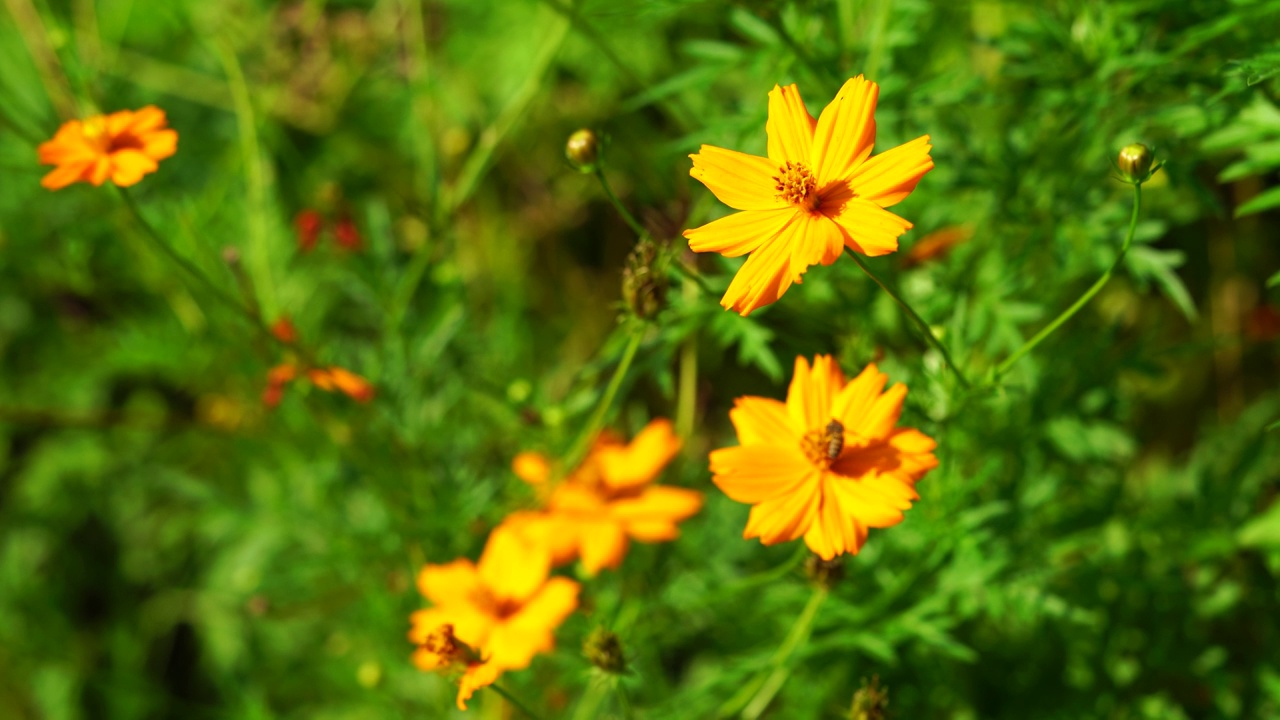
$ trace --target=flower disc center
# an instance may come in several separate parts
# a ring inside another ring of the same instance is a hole
[[[775,198],[809,210],[817,209],[819,197],[816,191],[816,181],[810,169],[803,163],[789,161],[784,165],[779,167],[778,174],[774,176],[776,193]]]
[[[801,447],[807,458],[816,465],[823,468],[829,467],[833,461],[839,458],[844,446],[844,425],[839,421],[833,418],[827,425],[822,428],[809,431],[801,439]]]

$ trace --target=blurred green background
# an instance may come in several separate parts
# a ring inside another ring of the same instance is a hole
[[[916,224],[899,254],[870,262],[927,317],[969,375],[980,377],[1084,290],[1114,259],[1130,213],[1131,189],[1109,177],[1117,148],[1142,140],[1168,164],[1146,187],[1137,241],[1115,281],[992,392],[965,395],[888,299],[847,260],[813,270],[776,305],[743,320],[677,279],[625,382],[614,426],[631,434],[653,416],[675,417],[689,439],[664,481],[707,490],[708,504],[675,544],[634,547],[622,568],[586,583],[583,608],[559,632],[559,651],[504,681],[548,718],[570,717],[593,677],[577,649],[600,622],[621,634],[633,670],[594,718],[715,718],[767,663],[809,595],[791,546],[767,548],[739,539],[747,511],[710,485],[705,452],[735,442],[726,411],[739,394],[783,397],[795,354],[836,353],[850,374],[872,359],[911,390],[904,422],[938,438],[941,467],[920,482],[921,500],[900,527],[875,532],[822,612],[766,718],[845,718],[861,678],[880,675],[894,718],[1280,718],[1280,366],[1280,3],[1213,0],[724,2],[717,0],[350,0],[3,0],[0,28],[0,718],[457,718],[448,681],[413,670],[405,637],[418,566],[477,554],[489,528],[533,496],[508,470],[519,449],[563,452],[594,405],[621,352],[619,278],[633,236],[593,181],[563,160],[564,138],[581,126],[604,134],[609,180],[657,238],[687,250],[679,233],[728,211],[686,174],[701,142],[763,154],[766,91],[796,81],[815,115],[847,77],[863,72],[880,84],[879,149],[930,133],[937,167],[896,211]],[[251,291],[269,320],[288,315],[322,358],[372,379],[380,394],[370,405],[296,386],[273,413],[260,403],[267,370],[283,356],[147,245],[113,190],[80,185],[53,194],[40,187],[34,148],[67,118],[156,103],[180,134],[179,151],[132,191],[146,215],[175,248],[231,292]],[[292,219],[306,208],[356,223],[364,248],[341,251],[329,227],[316,252],[299,253]],[[907,253],[930,232],[957,228],[973,236],[946,255],[911,264]],[[719,292],[740,261],[688,256]],[[482,691],[469,717],[518,717],[496,697]],[[240,254],[239,275],[223,260],[226,247]]]

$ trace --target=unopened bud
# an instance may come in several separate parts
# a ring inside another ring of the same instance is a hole
[[[1141,143],[1133,143],[1121,149],[1117,158],[1117,165],[1124,179],[1131,183],[1143,183],[1152,175],[1154,157],[1149,148]]]
[[[844,575],[844,567],[843,556],[838,555],[830,560],[826,560],[815,554],[810,554],[806,559],[804,566],[806,575],[812,583],[823,588],[830,589],[842,580]]]
[[[222,253],[222,260],[229,266],[233,267],[238,267],[241,261],[241,252],[234,246],[223,246]]]
[[[590,663],[596,667],[608,673],[617,674],[623,673],[626,669],[626,662],[620,640],[616,634],[602,626],[593,629],[584,642],[583,653]]]
[[[593,172],[598,161],[599,143],[597,135],[591,129],[580,129],[572,134],[567,141],[565,151],[567,159],[578,169],[583,172]]]
[[[855,693],[850,714],[850,720],[884,720],[888,717],[887,710],[889,701],[887,688],[881,687],[878,676],[873,676],[869,684],[864,677],[862,687]]]
[[[664,304],[669,280],[659,266],[659,252],[655,243],[647,238],[639,242],[627,258],[622,277],[622,296],[627,307],[637,318],[648,319],[656,315]]]

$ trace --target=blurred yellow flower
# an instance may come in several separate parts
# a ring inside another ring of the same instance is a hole
[[[804,358],[799,356],[786,402],[751,396],[738,398],[730,415],[741,446],[716,450],[709,454],[713,480],[731,499],[753,505],[743,538],[759,537],[766,546],[802,537],[813,552],[827,560],[844,553],[857,554],[871,528],[886,528],[902,521],[904,512],[918,498],[913,485],[939,462],[932,453],[936,442],[916,429],[895,428],[908,389],[900,384],[883,391],[888,377],[871,364],[850,382],[830,356],[816,356],[812,369]]]
[[[555,564],[566,563],[579,556],[586,570],[593,574],[604,568],[617,568],[627,553],[630,541],[653,542],[669,541],[679,536],[678,523],[697,513],[704,499],[699,491],[651,484],[679,450],[681,443],[668,420],[658,419],[653,421],[628,444],[607,433],[601,435],[588,456],[579,467],[551,491],[545,511],[512,513],[503,525],[549,547]]]
[[[577,606],[578,584],[566,578],[550,577],[551,559],[548,550],[501,526],[492,533],[477,565],[464,558],[444,565],[425,565],[418,577],[419,589],[435,606],[412,613],[409,639],[420,647],[414,661],[422,669],[436,669],[460,660],[457,640],[476,650],[479,662],[472,662],[462,680],[457,704],[465,710],[465,701],[477,687],[492,683],[502,671],[526,668],[536,654],[554,649],[554,631]],[[444,626],[451,626],[446,638],[440,635]]]
[[[39,163],[58,166],[42,179],[42,185],[51,190],[57,190],[77,182],[88,182],[98,187],[108,180],[120,187],[132,186],[158,168],[158,162],[176,153],[178,133],[166,127],[166,117],[164,111],[154,106],[148,106],[136,111],[125,110],[102,116],[94,116],[84,120],[70,120],[63,124],[53,138],[38,147]]]
[[[780,298],[792,283],[798,283],[811,264],[833,264],[845,247],[872,257],[896,251],[899,237],[913,224],[885,209],[906,198],[933,164],[927,135],[872,157],[876,129],[874,115],[879,86],[859,76],[848,80],[816,121],[808,112],[795,85],[774,88],[769,95],[767,134],[767,159],[704,144],[694,156],[690,174],[709,188],[720,201],[740,211],[683,234],[695,252],[718,252],[729,258],[749,254],[720,303],[745,315]]]

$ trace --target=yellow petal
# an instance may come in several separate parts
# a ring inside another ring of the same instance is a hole
[[[686,519],[697,513],[702,508],[703,496],[699,491],[669,486],[655,486],[647,488],[638,496],[616,501],[609,505],[610,516],[624,523],[628,530],[633,522],[644,522],[656,520],[674,522]]]
[[[550,460],[544,455],[538,452],[527,451],[516,454],[512,462],[512,470],[520,479],[532,485],[539,485],[544,483],[551,477],[551,469]]]
[[[830,490],[840,501],[846,513],[858,519],[861,523],[870,527],[883,528],[897,524],[903,520],[902,510],[910,507],[910,502],[902,503],[880,492],[873,486],[861,480],[854,480],[836,476],[830,486]]]
[[[839,258],[845,243],[844,234],[840,227],[822,213],[800,213],[801,223],[793,244],[790,262],[790,268],[793,282],[800,283],[802,276],[808,267],[817,264],[829,265]]]
[[[111,158],[112,170],[111,179],[114,184],[121,187],[126,187],[136,184],[145,174],[155,171],[158,167],[156,162],[141,151],[135,150],[123,150],[112,153]]]
[[[675,434],[670,420],[659,418],[652,421],[624,448],[609,447],[598,450],[597,457],[604,482],[612,490],[632,488],[650,483],[679,452],[683,442]]]
[[[834,99],[822,112],[817,122],[811,154],[811,165],[820,187],[831,181],[845,178],[871,154],[874,144],[876,129],[874,114],[878,93],[876,84],[859,76],[847,81]]]
[[[702,145],[698,153],[690,156],[694,163],[690,175],[704,184],[723,203],[737,210],[764,210],[785,207],[785,203],[777,198],[774,177],[778,170],[769,159],[707,145]]]
[[[795,539],[807,532],[815,517],[820,497],[818,472],[816,468],[795,490],[775,498],[761,502],[751,509],[743,538],[759,537],[764,545],[770,545]]]
[[[795,447],[745,446],[719,449],[712,452],[710,456],[713,483],[732,499],[741,502],[754,504],[797,492],[815,471],[815,467],[804,455],[797,444]]]
[[[934,165],[930,155],[931,147],[929,135],[926,135],[875,156],[858,166],[848,178],[849,183],[858,195],[882,207],[889,207],[901,201],[912,192],[920,180]]]
[[[817,355],[811,370],[803,357],[797,357],[792,381],[788,391],[787,406],[792,428],[799,436],[809,431],[823,429],[833,418],[834,402],[838,393],[846,386],[843,373],[833,358],[826,355]]]
[[[548,549],[530,541],[511,529],[500,526],[492,532],[480,559],[478,567],[479,576],[484,585],[498,602],[523,602],[541,587],[549,575],[551,563],[550,553]]]
[[[85,179],[90,167],[90,163],[76,163],[60,166],[44,176],[41,181],[41,185],[50,190],[57,190],[81,180]]]
[[[441,565],[426,564],[419,573],[417,580],[418,588],[422,595],[437,605],[444,606],[466,604],[470,604],[471,598],[479,587],[480,578],[473,563],[465,558]]]
[[[907,391],[907,387],[901,383],[889,388],[885,393],[876,399],[858,426],[859,432],[866,437],[876,439],[885,439],[890,435],[900,416]]]
[[[887,375],[880,373],[874,363],[869,365],[840,391],[832,405],[833,416],[841,421],[847,430],[860,433],[864,418],[879,395],[888,379]]]
[[[176,131],[167,129],[147,133],[143,138],[143,152],[150,157],[158,161],[174,155],[177,149],[178,135]]]
[[[591,575],[595,575],[601,570],[606,568],[613,569],[618,567],[624,558],[629,546],[628,539],[621,522],[611,519],[602,519],[594,521],[581,523],[579,527],[580,537],[579,552],[583,568]]]
[[[898,248],[898,238],[912,227],[911,223],[874,203],[860,197],[853,197],[845,185],[839,183],[822,202],[821,209],[823,214],[835,222],[844,235],[844,244],[856,252],[873,257],[895,252]]]
[[[807,164],[810,159],[812,140],[817,123],[804,106],[797,86],[793,84],[786,87],[775,86],[769,94],[768,117],[766,128],[768,139],[768,158],[779,167],[789,161]]]
[[[459,680],[459,689],[457,697],[457,707],[464,712],[467,708],[466,703],[473,695],[476,689],[494,684],[501,674],[501,670],[495,665],[491,663],[472,663]]]
[[[792,207],[784,207],[770,210],[752,210],[734,213],[697,228],[685,230],[683,234],[688,240],[690,249],[695,252],[716,252],[728,257],[737,257],[756,250],[765,242],[779,233],[796,212]]]
[[[556,577],[550,579],[520,610],[494,629],[484,649],[488,661],[503,669],[521,669],[528,666],[535,654],[542,652],[548,652],[554,648],[554,631],[578,606],[579,584],[565,578]]]
[[[754,251],[738,271],[721,301],[722,307],[734,309],[744,316],[759,308],[772,303],[782,296],[793,282],[790,267],[791,245],[802,223],[800,219],[801,213],[794,213],[780,232]]]
[[[130,121],[127,126],[130,131],[139,135],[164,128],[166,124],[166,115],[164,111],[154,105],[150,105],[133,112]]]
[[[552,564],[557,566],[570,562],[576,558],[578,550],[578,538],[571,525],[563,515],[553,512],[531,511],[518,511],[507,516],[500,525],[524,536],[529,543],[542,545],[551,555]]]
[[[791,427],[785,404],[774,399],[751,396],[736,398],[734,408],[730,410],[729,417],[735,427],[740,445],[777,444],[797,441],[798,438]]]
[[[860,537],[855,519],[842,505],[840,498],[831,487],[833,479],[829,475],[823,479],[823,490],[819,508],[814,521],[804,536],[807,546],[825,560],[830,560],[838,555],[848,553],[856,554],[860,547]]]

